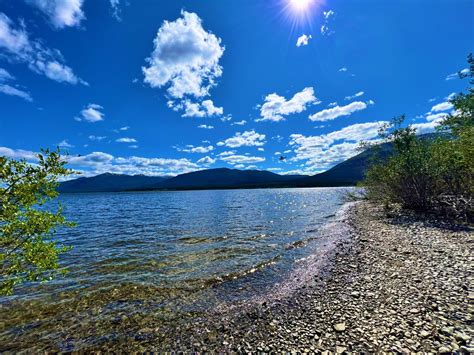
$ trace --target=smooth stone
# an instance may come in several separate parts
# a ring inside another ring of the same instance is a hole
[[[334,325],[334,329],[339,332],[341,332],[345,331],[346,327],[345,323],[338,323]]]

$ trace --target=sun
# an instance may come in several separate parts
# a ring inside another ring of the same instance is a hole
[[[314,0],[289,0],[291,7],[295,10],[299,12],[302,12],[308,10],[311,6]]]
[[[298,31],[303,28],[311,29],[313,20],[321,13],[321,9],[325,4],[327,0],[278,0],[277,2],[281,7],[281,13],[285,18],[291,25],[294,30],[298,29]]]

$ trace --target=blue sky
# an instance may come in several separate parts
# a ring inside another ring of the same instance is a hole
[[[69,155],[68,160],[71,167],[88,175],[109,172],[134,174],[171,175],[205,168],[228,167],[243,169],[268,169],[275,172],[312,174],[323,171],[355,154],[359,141],[375,139],[379,124],[405,113],[408,122],[415,125],[421,133],[430,131],[452,107],[446,100],[453,93],[464,90],[467,84],[453,74],[466,68],[466,55],[473,50],[474,32],[472,18],[474,3],[470,0],[369,1],[325,0],[195,0],[191,1],[125,0],[0,0],[0,154],[34,161],[34,155],[40,148],[61,146]]]

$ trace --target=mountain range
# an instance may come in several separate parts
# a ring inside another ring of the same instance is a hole
[[[73,180],[62,182],[58,188],[59,192],[68,193],[91,192],[116,192],[146,190],[179,190],[212,189],[259,188],[282,187],[313,187],[336,186],[353,186],[363,179],[365,173],[375,152],[374,148],[371,148],[349,159],[338,164],[325,172],[311,176],[301,175],[280,175],[269,171],[251,170],[242,170],[223,168],[202,170],[183,174],[170,178],[139,175],[126,175],[107,173],[91,177],[83,177]],[[393,150],[391,143],[385,143],[378,146],[378,153],[381,158],[387,158]]]

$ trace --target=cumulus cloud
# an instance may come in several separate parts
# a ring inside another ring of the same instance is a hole
[[[332,166],[357,154],[359,145],[361,141],[372,140],[378,136],[378,129],[387,121],[377,121],[351,125],[343,128],[343,129],[326,134],[315,136],[305,136],[301,134],[294,134],[290,135],[290,144],[294,149],[295,155],[290,161],[305,161],[304,165],[306,173],[314,173],[326,170]]]
[[[359,91],[361,92],[358,92],[355,94],[351,96],[347,96],[346,95],[345,100],[352,100],[363,95],[364,95],[364,91]]]
[[[305,46],[309,44],[309,40],[312,39],[312,35],[308,35],[304,34],[297,39],[296,47]]]
[[[124,138],[120,138],[116,139],[116,142],[121,143],[135,143],[138,141],[134,138],[126,137],[122,137]]]
[[[150,158],[134,156],[128,157],[115,157],[110,154],[102,152],[93,152],[88,154],[75,156],[71,155],[65,156],[66,163],[75,170],[80,169],[84,174],[81,176],[92,176],[107,172],[132,175],[139,174],[154,176],[171,176],[198,170],[210,162],[210,160],[206,160],[201,163],[195,163],[187,159]],[[13,149],[5,147],[0,147],[0,155],[6,156],[16,159],[25,159],[30,162],[37,162],[37,153],[30,151],[18,149]]]
[[[19,149],[13,149],[5,147],[0,147],[0,156],[3,156],[14,159],[24,159],[30,161],[37,161],[37,153],[30,151]]]
[[[93,123],[101,121],[103,121],[105,115],[102,111],[103,107],[97,104],[88,104],[87,107],[82,110],[81,111],[79,116],[75,117],[75,120],[80,121],[85,121]]]
[[[284,120],[286,115],[287,116],[291,114],[300,113],[306,110],[308,106],[321,103],[315,96],[313,87],[305,87],[302,91],[295,94],[291,99],[287,100],[282,96],[275,93],[270,94],[265,97],[265,102],[260,107],[261,118],[255,121],[269,121],[278,122]]]
[[[216,161],[217,160],[208,156],[205,156],[197,161],[197,164],[201,164],[207,166],[214,164]]]
[[[326,109],[309,116],[310,121],[324,121],[333,120],[339,117],[351,115],[353,113],[367,108],[367,104],[361,101],[357,101],[349,104],[345,106],[336,106],[332,108]]]
[[[246,131],[242,133],[238,132],[232,137],[225,140],[216,144],[219,146],[226,146],[231,148],[235,148],[245,146],[262,146],[266,143],[265,138],[267,137],[263,134],[259,134],[253,130],[251,131]]]
[[[236,151],[235,150],[231,150],[229,151],[225,151],[218,154],[218,156],[222,156],[235,155],[236,153]]]
[[[0,12],[0,51],[6,53],[8,59],[28,64],[29,69],[39,74],[44,75],[50,79],[59,82],[63,82],[75,85],[79,83],[87,85],[89,84],[76,76],[71,68],[64,64],[64,58],[59,50],[46,48],[40,41],[30,39],[23,24],[16,26],[11,19],[4,14]]]
[[[214,150],[214,148],[212,145],[206,146],[198,146],[188,145],[184,148],[177,148],[178,151],[189,153],[198,153],[203,154],[208,153]]]
[[[220,158],[221,160],[226,162],[231,165],[242,164],[252,164],[264,162],[266,160],[265,157],[261,157],[242,155],[228,155]]]
[[[85,18],[83,10],[82,11],[83,0],[26,0],[26,2],[36,7],[40,10],[47,16],[54,27],[59,28],[79,26],[81,21]]]
[[[449,110],[453,108],[453,104],[447,101],[434,105],[431,109],[431,112],[436,112],[445,111]]]
[[[181,17],[174,21],[165,21],[159,29],[154,42],[154,49],[151,55],[147,60],[148,65],[143,67],[144,81],[153,88],[167,87],[168,94],[172,99],[182,100],[186,97],[192,97],[196,99],[201,99],[209,94],[210,89],[216,85],[216,81],[222,74],[222,68],[219,63],[225,49],[221,44],[221,39],[212,33],[204,30],[201,19],[194,13],[182,11]],[[221,108],[205,107],[213,102],[203,103],[205,111],[217,113],[212,110]]]
[[[71,144],[66,140],[62,140],[61,142],[57,144],[59,146],[57,147],[64,148],[72,148],[75,146]]]
[[[431,121],[436,121],[438,122],[445,118],[447,114],[445,113],[439,113],[433,114],[435,113],[430,113],[426,115],[425,119],[428,121],[433,122]]]
[[[422,122],[416,123],[410,126],[415,129],[417,134],[424,134],[434,132],[436,129],[449,113],[453,113],[453,111],[449,112],[445,112],[451,110],[455,107],[448,100],[452,99],[455,95],[455,93],[452,93],[445,98],[446,101],[437,104],[432,107],[431,110],[424,115],[417,116],[417,118],[424,118],[426,122]]]
[[[177,104],[171,100],[167,105],[177,111],[180,110],[185,110],[181,117],[210,117],[223,114],[223,108],[214,106],[213,100],[205,100],[201,103],[196,102],[192,102],[189,100],[184,100]]]
[[[423,134],[430,133],[435,131],[440,122],[439,120],[432,120],[432,121],[420,123],[416,123],[411,125],[412,128],[415,129],[417,134]]]

